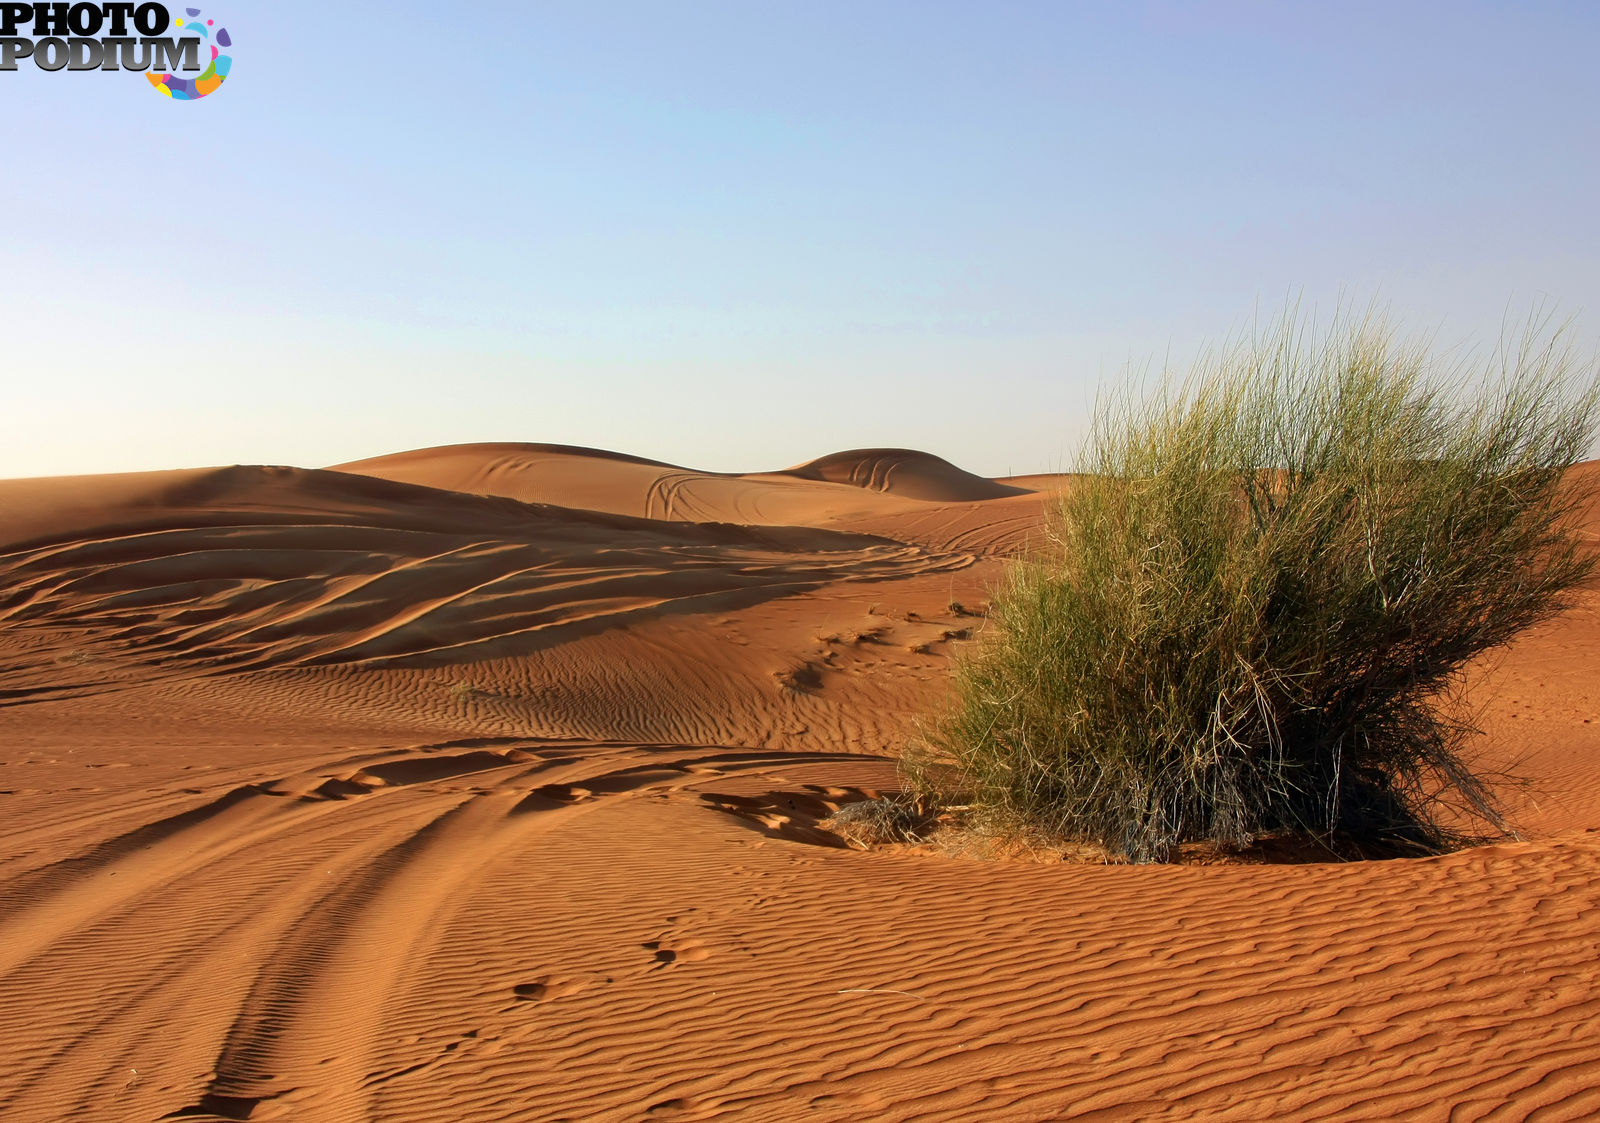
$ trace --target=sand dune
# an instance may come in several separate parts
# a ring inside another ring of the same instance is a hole
[[[935,502],[966,502],[1026,494],[1028,490],[975,476],[938,457],[910,450],[879,449],[844,452],[819,458],[788,470],[785,474],[800,479],[825,480],[909,498]]]
[[[238,468],[209,473],[160,473],[132,484],[114,479],[118,505],[111,511],[15,503],[32,542],[0,557],[0,619],[25,630],[49,628],[118,657],[200,660],[206,667],[236,669],[337,662],[452,661],[527,650],[648,613],[709,612],[849,580],[873,581],[963,567],[975,559],[960,553],[935,554],[900,542],[819,528],[704,525],[643,519],[449,492],[334,472]],[[7,697],[29,697],[28,673],[15,667]],[[60,676],[48,666],[40,690],[60,692]]]
[[[960,503],[1032,494],[1031,489],[1011,486],[972,475],[935,456],[909,450],[857,450],[829,455],[780,472],[725,474],[704,472],[599,450],[540,444],[477,444],[424,449],[335,466],[335,470],[459,491],[667,520],[756,524],[834,525],[840,521],[900,513],[924,503]]]
[[[0,483],[0,1111],[9,1120],[1273,1119],[1585,1119],[1600,1114],[1600,827],[1599,598],[1520,641],[1481,690],[1487,762],[1519,762],[1531,785],[1511,794],[1526,839],[1426,860],[1292,866],[1094,867],[848,849],[818,823],[841,804],[896,785],[892,753],[939,698],[1004,555],[1034,538],[1052,480],[995,484],[922,454],[877,449],[825,457],[785,471],[725,476],[559,445],[473,445],[406,453],[323,470],[254,467]]]

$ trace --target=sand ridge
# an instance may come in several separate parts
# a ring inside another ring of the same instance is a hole
[[[1533,783],[1514,796],[1525,839],[1425,860],[1267,867],[1090,867],[849,850],[815,824],[842,804],[897,785],[893,754],[944,694],[952,656],[982,636],[981,607],[1006,555],[1036,541],[1053,479],[989,483],[922,454],[868,449],[773,472],[726,476],[560,445],[486,445],[427,450],[321,470],[247,467],[0,483],[0,992],[0,1118],[336,1120],[1590,1118],[1600,1112],[1597,728],[1600,599],[1520,640],[1482,690],[1485,760],[1519,762]]]

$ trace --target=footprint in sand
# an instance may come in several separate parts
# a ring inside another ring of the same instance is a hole
[[[552,1000],[579,992],[596,980],[591,978],[565,978],[553,976],[543,976],[512,986],[512,992],[516,1000],[524,1002],[536,1002]],[[607,977],[606,982],[612,981]]]
[[[682,962],[696,962],[708,959],[711,950],[697,940],[664,938],[661,940],[646,942],[641,947],[653,952],[656,962],[663,967]]]

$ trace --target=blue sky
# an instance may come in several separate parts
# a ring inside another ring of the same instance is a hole
[[[850,446],[919,446],[986,474],[1051,470],[1070,459],[1100,384],[1134,361],[1175,362],[1298,296],[1308,308],[1380,298],[1406,327],[1452,345],[1487,345],[1535,300],[1575,315],[1583,348],[1600,341],[1600,4],[1330,3],[529,2],[446,5],[229,0],[203,12],[233,32],[234,72],[212,98],[175,104],[129,73],[0,72],[3,327],[0,477],[256,462],[319,465],[431,444],[499,440],[588,444],[715,470],[769,470]]]

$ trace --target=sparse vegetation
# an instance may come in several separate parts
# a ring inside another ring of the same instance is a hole
[[[936,824],[936,817],[913,800],[886,798],[873,798],[843,805],[832,815],[820,821],[818,825],[859,848],[918,841]]]
[[[1081,467],[1085,473],[1062,498],[1047,548],[1017,563],[993,600],[985,642],[958,666],[955,705],[908,758],[908,774],[925,795],[971,805],[977,821],[1099,846],[1130,861],[1166,861],[1184,841],[1242,848],[1266,833],[1378,842],[1431,853],[1507,827],[1495,794],[1462,754],[1472,727],[1458,688],[1468,662],[1564,609],[1595,564],[1572,521],[1590,494],[1564,471],[1588,453],[1597,415],[1597,383],[1542,321],[1502,348],[1481,375],[1446,367],[1369,319],[1315,334],[1288,320],[1275,333],[1202,362],[1191,376],[1142,398],[1130,389],[1101,403]]]
[[[803,694],[814,693],[823,686],[819,666],[809,661],[805,661],[785,668],[775,673],[781,690],[794,694]]]

